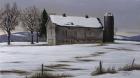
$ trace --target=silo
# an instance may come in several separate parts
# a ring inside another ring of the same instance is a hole
[[[104,16],[104,25],[103,38],[103,42],[114,42],[114,17],[112,13],[106,13]]]

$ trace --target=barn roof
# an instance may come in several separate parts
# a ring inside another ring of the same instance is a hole
[[[98,28],[103,26],[99,23],[99,22],[97,18],[91,17],[88,18],[75,16],[68,16],[64,17],[61,15],[50,15],[50,17],[53,23],[54,23],[61,26],[76,26],[85,27],[89,27]]]

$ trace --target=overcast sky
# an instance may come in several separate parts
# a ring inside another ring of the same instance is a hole
[[[21,7],[21,8],[30,6],[35,5],[40,8],[46,8],[47,11],[50,12],[59,14],[66,13],[69,15],[73,15],[84,16],[86,14],[90,15],[91,16],[103,18],[105,12],[112,12],[114,14],[115,18],[115,25],[118,30],[132,30],[133,32],[138,31],[140,32],[140,0],[0,0],[0,7],[4,6],[2,5],[8,2],[17,2],[18,6]]]

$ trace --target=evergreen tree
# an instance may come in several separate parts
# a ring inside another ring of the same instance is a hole
[[[41,22],[40,35],[41,37],[44,36],[46,37],[46,33],[47,35],[46,30],[46,24],[48,20],[48,15],[45,9],[44,9],[42,13],[41,20],[43,22]]]

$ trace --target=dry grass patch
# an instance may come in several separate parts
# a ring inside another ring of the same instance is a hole
[[[5,62],[8,63],[23,63],[23,61],[14,61],[12,62]]]
[[[11,73],[22,75],[28,75],[29,73],[29,72],[21,70],[0,70],[0,73],[3,74],[13,74]]]
[[[111,73],[112,74],[117,73],[116,69],[114,67],[105,69],[104,67],[103,69],[102,62],[100,61],[99,65],[96,69],[96,70],[91,73],[92,76],[101,75],[102,74]]]
[[[59,62],[70,63],[74,63],[76,61],[56,61]]]
[[[77,59],[82,58],[87,58],[92,56],[89,55],[87,56],[79,56],[73,57]]]
[[[44,68],[43,71],[56,71],[54,69],[50,68]],[[37,69],[39,70],[34,70],[37,71],[41,71],[43,69]]]
[[[135,64],[135,60],[134,58],[131,64],[128,64],[123,67],[122,67],[117,70],[113,67],[111,68],[106,68],[108,69],[103,68],[103,65],[101,61],[100,61],[99,65],[96,69],[96,70],[91,73],[92,76],[104,74],[109,73],[113,74],[118,72],[119,71],[127,71],[140,70],[140,64]]]
[[[101,72],[99,67],[97,67],[95,71],[90,74],[93,76],[104,74],[109,73],[113,74],[117,73],[116,69],[114,67],[106,69],[102,69],[102,70]]]
[[[92,57],[100,56],[106,53],[107,52],[95,52],[95,53],[85,56],[81,56],[73,57],[77,59],[83,58],[87,58]]]
[[[44,67],[53,68],[58,68],[70,66],[71,65],[65,64],[57,64],[53,65],[49,65]]]
[[[63,70],[74,71],[81,70],[85,70],[87,69],[77,68],[71,68],[63,67],[65,68],[60,68],[61,71],[61,69]]]
[[[90,55],[93,57],[100,56],[106,53],[104,52],[97,52]]]
[[[60,78],[73,77],[72,75],[68,74],[54,74],[47,71],[45,71],[44,66],[45,68],[46,66],[43,65],[45,64],[42,64],[41,67],[41,71],[39,71],[39,72],[32,75],[28,77],[25,78]],[[54,68],[55,67],[62,67],[60,66],[64,67],[62,66],[67,66],[69,65],[62,64],[58,64],[56,65],[52,65],[46,67],[48,67]],[[48,69],[47,68],[47,70],[48,70]]]
[[[140,70],[140,64],[135,64],[135,59],[133,59],[132,64],[128,64],[118,70],[125,71],[131,71],[136,70]]]
[[[77,61],[84,62],[92,62],[97,60],[89,59],[77,59]]]
[[[66,74],[54,74],[45,72],[43,73],[36,73],[33,75],[29,77],[26,78],[60,78],[73,77],[72,75]]]
[[[86,69],[76,68],[72,68],[68,67],[71,65],[65,64],[55,64],[57,65],[52,65],[44,66],[48,68],[42,70],[46,71],[50,71],[48,69],[52,70],[53,71],[65,71],[66,70],[71,71],[76,70],[74,71],[79,70],[84,70]]]
[[[140,65],[136,64],[133,66],[126,64],[128,65],[126,65],[118,70],[123,71],[131,71],[136,70],[140,70]]]
[[[121,48],[117,47],[119,48],[105,48],[108,49],[118,50],[122,51],[120,50],[125,51],[135,51],[135,50],[127,48],[123,48],[119,47]]]
[[[97,52],[97,54],[101,54],[99,55],[104,54],[105,54],[105,52]]]

